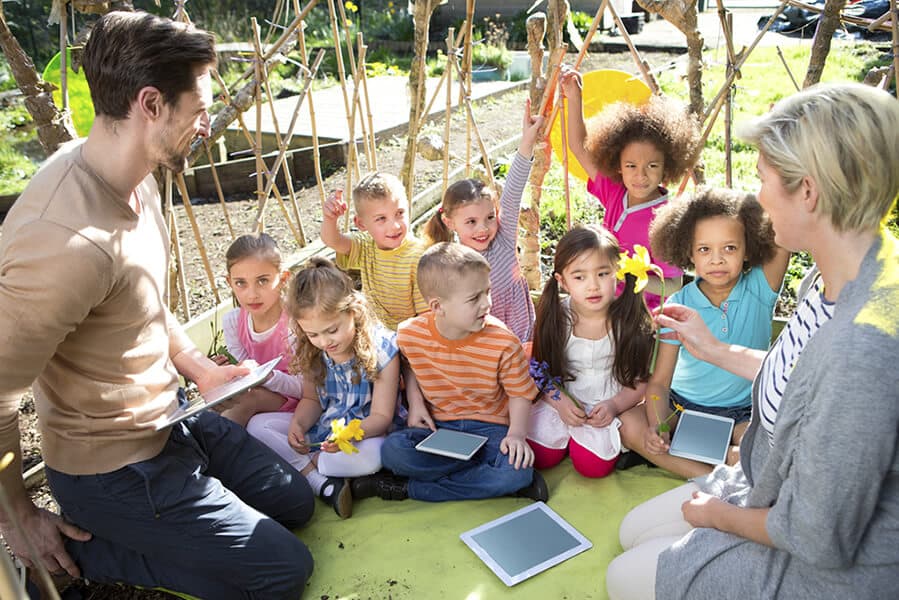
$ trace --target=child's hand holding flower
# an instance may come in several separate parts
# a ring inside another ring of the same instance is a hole
[[[325,441],[321,443],[321,450],[327,452],[334,453],[341,451],[347,454],[357,453],[359,451],[352,442],[353,440],[360,441],[364,438],[364,431],[361,427],[361,421],[358,419],[353,419],[347,425],[344,419],[335,419],[331,421],[332,434]]]

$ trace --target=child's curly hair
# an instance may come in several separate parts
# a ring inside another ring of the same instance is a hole
[[[763,264],[774,256],[776,249],[773,230],[770,220],[753,194],[722,188],[701,188],[690,197],[671,200],[657,211],[649,232],[653,254],[661,260],[685,269],[693,268],[692,256],[694,233],[697,223],[706,218],[724,216],[739,220],[744,225],[745,243],[745,267],[749,268]]]
[[[699,126],[695,117],[687,112],[684,106],[672,100],[654,94],[649,101],[639,106],[624,102],[614,103],[586,123],[587,133],[585,148],[594,158],[600,170],[605,176],[620,182],[620,159],[622,151],[629,143],[644,141],[654,144],[664,156],[663,184],[682,178],[693,166],[701,152]]]
[[[376,380],[379,374],[378,370],[376,345],[372,337],[372,327],[377,320],[362,293],[354,289],[351,279],[332,262],[324,257],[312,257],[294,277],[290,284],[287,300],[287,309],[291,319],[291,326],[297,340],[290,366],[291,371],[306,374],[307,383],[317,387],[323,384],[325,376],[325,365],[322,359],[323,351],[313,345],[297,322],[308,310],[318,310],[326,315],[348,312],[353,316],[355,329],[354,348],[356,361],[353,372],[353,383],[358,383],[364,374],[370,382]]]

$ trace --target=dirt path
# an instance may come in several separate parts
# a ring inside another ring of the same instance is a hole
[[[490,148],[520,132],[526,89],[507,93],[500,97],[479,102],[473,110],[486,147]],[[216,279],[217,287],[223,300],[231,296],[225,281],[224,255],[231,239],[219,202],[192,205]],[[182,245],[191,314],[196,315],[214,305],[204,268],[183,206],[179,204],[175,208]],[[297,191],[305,234],[308,240],[316,240],[319,234],[321,217],[318,192],[311,174],[294,174],[308,186]],[[94,600],[159,600],[173,597],[164,593],[110,585],[80,583],[78,588],[83,598]],[[24,399],[20,413],[20,427],[25,468],[40,462],[40,434],[36,427],[36,417],[30,392]],[[298,247],[275,202],[268,202],[266,210],[266,231],[278,241],[283,255],[288,256],[297,251]],[[404,136],[382,141],[377,148],[379,170],[398,174],[402,163],[406,140]],[[227,210],[237,235],[251,231],[256,214],[256,201],[246,199],[227,202]],[[635,73],[632,59],[628,53],[593,54],[586,59],[584,70],[615,68]],[[442,161],[432,162],[419,158],[416,164],[415,193],[419,192],[442,178]],[[465,119],[460,115],[452,119],[451,151],[463,159],[452,161],[451,168],[464,163]],[[57,510],[46,484],[31,490],[37,505]],[[652,65],[664,65],[678,56],[665,53],[645,53],[644,58]],[[343,187],[346,175],[341,168],[324,182],[327,190]],[[439,119],[428,124],[425,133],[443,134],[443,120]],[[500,157],[492,156],[493,161]]]

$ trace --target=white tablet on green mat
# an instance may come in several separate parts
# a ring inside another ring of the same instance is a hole
[[[512,586],[591,548],[593,544],[543,502],[537,502],[461,534],[462,541],[508,586]]]
[[[231,380],[206,392],[199,401],[178,407],[174,413],[163,419],[158,420],[156,424],[157,431],[175,424],[193,415],[223,402],[264,382],[281,359],[280,356],[255,367],[248,374]]]
[[[711,464],[723,464],[726,460],[731,441],[735,421],[731,418],[685,409],[679,417],[676,430],[670,445],[669,454]]]
[[[441,428],[435,431],[415,446],[417,450],[461,460],[469,460],[486,442],[488,438],[484,436],[462,432],[450,429]]]

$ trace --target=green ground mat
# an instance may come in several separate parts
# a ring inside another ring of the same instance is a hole
[[[609,562],[621,552],[617,530],[624,515],[638,504],[684,482],[661,470],[639,466],[595,481],[576,474],[568,458],[557,467],[542,472],[551,491],[548,505],[591,541],[593,548],[509,589],[460,541],[459,534],[531,503],[530,499],[502,498],[477,501],[430,503],[408,500],[393,503],[369,498],[355,503],[352,519],[340,520],[331,508],[318,500],[312,523],[296,533],[311,549],[316,566],[303,598],[308,600],[369,599],[451,599],[468,600],[514,598],[554,599],[605,599],[605,571]]]

